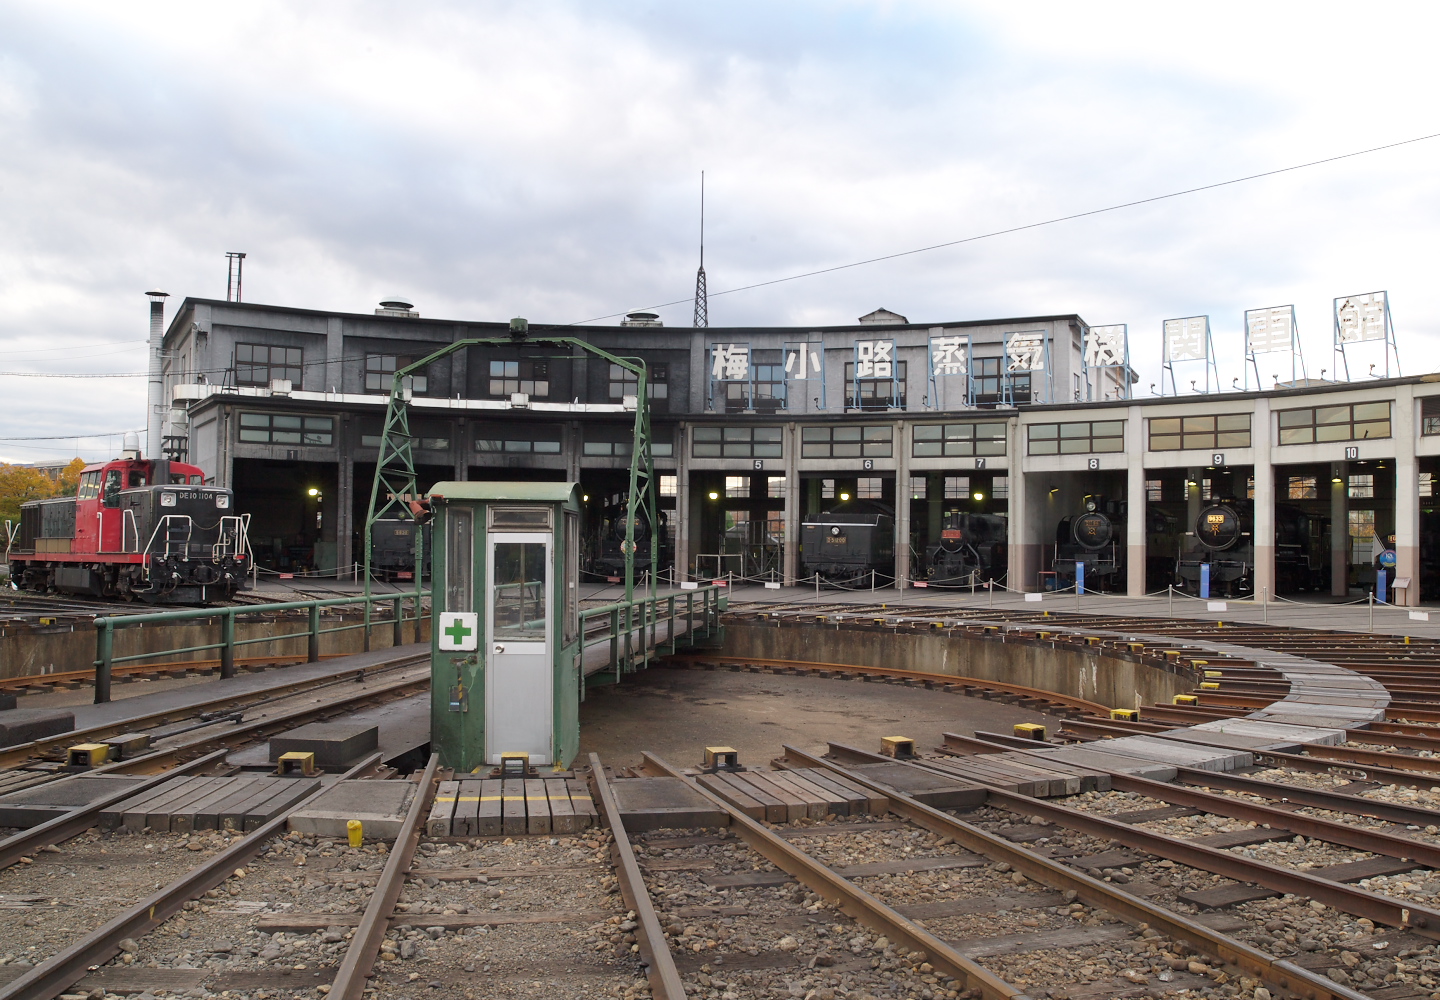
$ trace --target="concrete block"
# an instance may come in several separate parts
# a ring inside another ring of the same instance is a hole
[[[49,709],[15,709],[0,717],[0,747],[7,747],[42,739],[75,730],[73,712]]]
[[[1241,718],[1216,720],[1191,727],[1192,732],[1211,732],[1243,736],[1273,743],[1272,749],[1279,749],[1279,744],[1297,744],[1312,743],[1330,745],[1337,745],[1345,741],[1345,729],[1325,729],[1291,725],[1254,719]]]
[[[418,787],[411,781],[358,779],[338,782],[309,801],[304,807],[291,814],[287,825],[290,830],[342,839],[347,836],[347,823],[351,820],[360,820],[366,839],[394,841],[398,836],[405,816]]]
[[[18,703],[16,694],[0,694],[0,711],[6,711],[15,709]]]
[[[269,742],[269,760],[276,763],[284,753],[307,752],[314,753],[316,765],[321,768],[343,768],[355,763],[368,754],[378,750],[378,726],[341,722],[310,723],[271,738]]]
[[[97,775],[65,778],[0,797],[0,826],[22,828],[31,827],[146,780],[140,777]]]

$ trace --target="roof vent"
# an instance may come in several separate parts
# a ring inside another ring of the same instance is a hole
[[[381,316],[413,318],[418,318],[419,313],[413,309],[413,303],[403,296],[390,296],[381,300],[375,314]]]
[[[908,319],[904,316],[882,307],[858,318],[858,323],[869,325],[895,325],[909,323]]]
[[[660,319],[658,313],[647,311],[635,311],[628,313],[620,325],[624,327],[662,327],[663,323]]]

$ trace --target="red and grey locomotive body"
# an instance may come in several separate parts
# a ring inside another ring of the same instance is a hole
[[[252,564],[247,534],[249,516],[235,513],[232,490],[205,485],[201,468],[177,461],[124,458],[83,469],[77,496],[32,501],[22,505],[19,531],[8,550],[11,578],[22,589],[142,600],[152,603],[200,603],[229,599],[244,585]]]

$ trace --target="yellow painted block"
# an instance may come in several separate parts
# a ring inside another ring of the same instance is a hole
[[[881,746],[881,754],[896,758],[907,758],[915,756],[915,747],[913,739],[895,736],[882,737]]]

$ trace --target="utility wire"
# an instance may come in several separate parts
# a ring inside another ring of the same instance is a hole
[[[822,275],[1016,233],[1221,188],[1440,138],[1440,132],[1427,135],[1181,190],[984,233],[949,241],[717,291],[714,296],[728,295]],[[149,372],[115,373],[47,373],[0,371],[2,377],[57,378],[134,378],[149,377]],[[531,330],[554,329],[577,326],[626,315],[627,310],[598,316],[566,324],[533,326]],[[689,303],[692,298],[688,297],[645,307],[651,310]],[[203,374],[219,374],[227,369],[203,371]],[[329,364],[328,360],[312,364]]]
[[[1440,132],[1423,136],[1356,151],[1164,194],[1071,214],[1039,222],[1030,223],[936,244],[723,290],[711,294],[716,297],[821,275],[1015,233],[1220,188],[1417,143],[1440,137]],[[579,321],[569,325],[579,325],[626,315],[624,311]],[[644,308],[651,310],[688,303],[692,300],[688,297]]]

